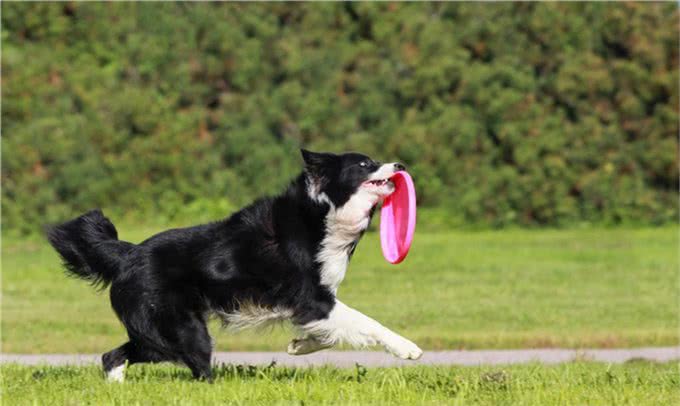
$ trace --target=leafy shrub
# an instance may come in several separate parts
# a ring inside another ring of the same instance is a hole
[[[211,208],[224,198],[225,210],[240,206],[258,195],[276,192],[300,169],[297,147],[339,151],[360,150],[381,159],[405,161],[416,181],[421,205],[453,217],[445,224],[508,225],[566,225],[582,222],[660,224],[678,218],[678,8],[676,3],[486,4],[465,3],[205,4],[174,3],[2,3],[3,73],[2,226],[18,232],[34,232],[42,224],[62,220],[97,205],[115,213],[170,218],[202,211],[217,215]]]

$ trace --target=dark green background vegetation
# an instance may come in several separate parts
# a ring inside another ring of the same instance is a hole
[[[299,147],[332,151],[359,150],[380,159],[405,161],[416,182],[421,205],[447,226],[571,225],[583,222],[609,224],[658,224],[674,221],[678,214],[678,7],[676,3],[486,4],[335,3],[331,4],[45,3],[2,3],[2,227],[21,234],[37,231],[45,223],[64,220],[97,205],[116,216],[165,222],[216,219],[258,195],[277,192],[300,168]]]

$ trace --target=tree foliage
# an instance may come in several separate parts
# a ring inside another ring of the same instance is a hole
[[[297,147],[334,151],[359,150],[380,159],[404,161],[415,178],[421,206],[439,207],[450,222],[489,225],[559,225],[585,222],[662,224],[678,217],[678,8],[676,3],[487,4],[475,3],[285,3],[274,4],[108,3],[6,3],[2,4],[3,74],[2,210],[4,227],[28,232],[94,206],[138,215],[191,216],[218,215],[263,194],[276,192],[300,167]]]

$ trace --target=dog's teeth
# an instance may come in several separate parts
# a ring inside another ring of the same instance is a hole
[[[387,184],[388,180],[389,179],[380,179],[376,180],[372,180],[368,183],[376,186],[381,186]]]

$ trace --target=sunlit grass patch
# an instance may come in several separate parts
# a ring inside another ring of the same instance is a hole
[[[575,404],[602,405],[623,404],[646,405],[676,404],[680,399],[680,378],[677,365],[670,363],[661,364],[635,362],[621,365],[611,365],[592,363],[572,363],[553,366],[534,364],[516,366],[367,368],[360,366],[343,369],[330,367],[302,368],[238,366],[219,366],[214,368],[215,380],[212,384],[192,380],[188,370],[168,365],[152,365],[134,366],[129,369],[125,383],[106,383],[99,367],[28,367],[12,365],[2,367],[3,403],[8,405],[37,404],[43,405],[84,404],[249,404],[253,402],[309,404]]]

